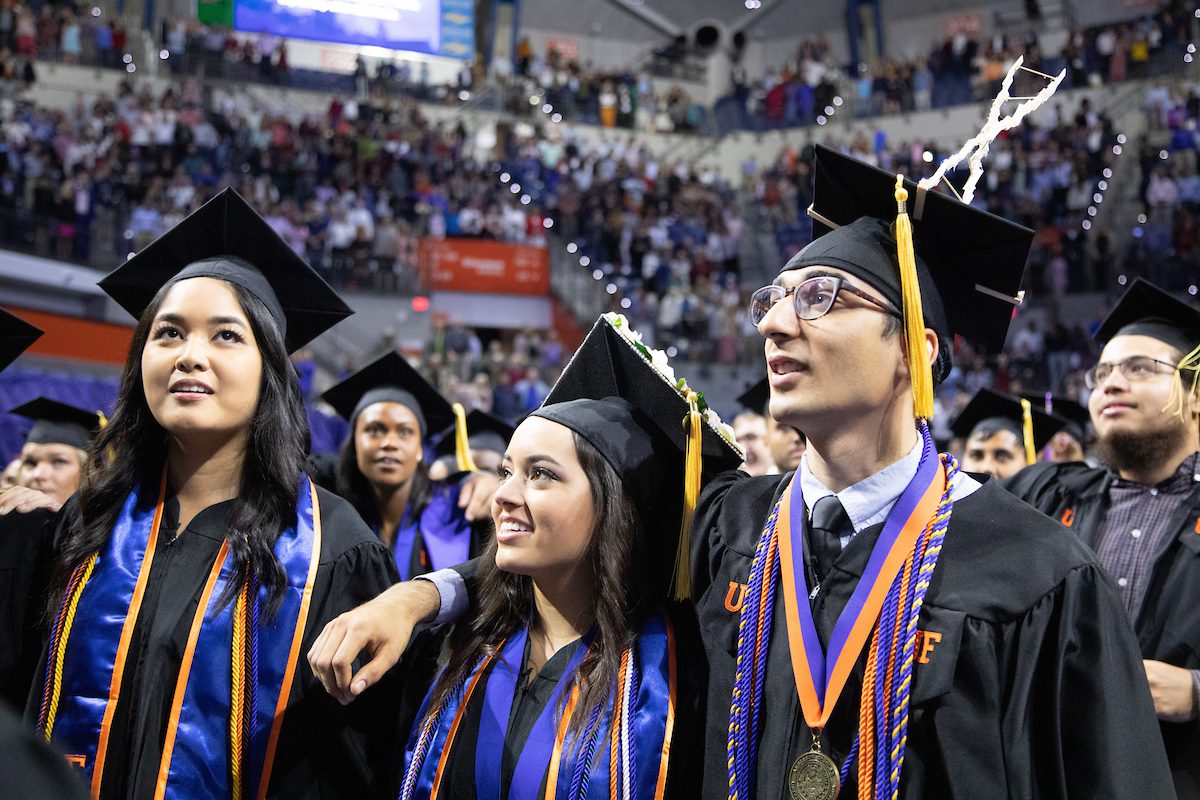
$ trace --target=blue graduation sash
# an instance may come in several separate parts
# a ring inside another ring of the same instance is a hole
[[[216,601],[235,576],[227,542],[223,543],[209,574],[188,637],[174,694],[154,798],[265,796],[276,745],[303,638],[320,550],[320,511],[315,489],[305,475],[300,487],[296,524],[281,534],[273,549],[287,575],[287,585],[277,617],[247,633],[257,647],[252,709],[244,708],[241,730],[249,730],[242,760],[245,770],[239,786],[231,785],[232,642],[235,603],[217,610]],[[157,541],[167,483],[164,475],[155,504],[151,507],[145,487],[135,487],[126,500],[110,538],[96,559],[94,571],[80,595],[71,638],[52,644],[51,653],[62,649],[61,703],[53,725],[53,739],[81,769],[94,797],[99,795],[112,718],[115,713],[130,640],[137,620]],[[49,694],[56,666],[48,662],[46,670]],[[265,589],[260,589],[255,606],[265,601]]]
[[[587,645],[582,644],[564,673],[554,697],[532,732],[518,760],[508,798],[534,798],[545,778],[545,800],[564,800],[578,796],[583,777],[593,786],[608,786],[615,779],[619,797],[661,798],[664,792],[676,704],[676,658],[673,628],[664,614],[653,615],[646,621],[632,649],[622,659],[623,668],[610,702],[577,737],[566,732],[579,695],[575,672]],[[440,709],[430,710],[431,695],[427,695],[406,749],[405,781],[400,798],[439,798],[443,773],[466,706],[481,683],[485,683],[485,707],[476,755],[477,791],[481,800],[499,798],[499,767],[509,716],[498,712],[505,706],[511,714],[512,694],[523,654],[525,632],[517,632],[497,649],[497,656],[482,659]],[[517,660],[514,679],[503,677],[514,668],[505,654],[514,654]],[[487,691],[499,676],[499,685],[495,693]],[[560,715],[558,701],[565,694],[567,698]],[[490,771],[492,777],[480,776],[481,770]],[[507,703],[501,697],[507,691]]]
[[[415,541],[418,536],[429,558],[428,570],[433,571],[463,563],[470,559],[471,527],[457,503],[461,486],[453,484],[439,486],[435,484],[430,501],[422,513],[419,520],[413,521],[406,515],[397,531],[393,547],[393,556],[402,580],[407,580],[411,577],[410,568]]]

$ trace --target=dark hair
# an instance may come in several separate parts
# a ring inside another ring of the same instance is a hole
[[[577,434],[573,435],[578,460],[588,478],[596,524],[584,556],[592,573],[594,637],[590,651],[577,670],[582,693],[569,725],[577,733],[595,708],[609,703],[623,651],[632,645],[645,614],[665,600],[664,583],[650,580],[648,548],[640,518],[620,477],[594,446]],[[496,567],[496,538],[490,537],[478,570],[479,589],[472,603],[471,617],[457,624],[448,642],[443,672],[432,690],[431,712],[439,707],[482,656],[494,656],[504,638],[531,622],[534,611],[532,578],[504,571]]]
[[[272,549],[281,533],[296,523],[299,480],[304,470],[309,446],[309,429],[297,374],[289,359],[282,334],[263,302],[240,286],[229,284],[246,316],[262,356],[262,374],[258,404],[250,421],[240,492],[234,502],[227,538],[239,580],[230,582],[218,603],[228,603],[250,576],[268,591],[268,615],[276,612],[286,587],[286,576]],[[142,315],[133,334],[114,411],[108,423],[93,440],[80,488],[81,528],[63,543],[51,601],[60,596],[72,570],[106,545],[132,485],[156,486],[165,464],[168,434],[152,415],[143,390],[142,355],[159,309],[173,283],[161,288]]]
[[[337,492],[352,505],[368,523],[379,523],[375,494],[369,482],[358,467],[355,439],[358,418],[357,414],[350,422],[349,434],[340,451],[336,476]],[[406,514],[408,519],[418,519],[428,505],[432,497],[432,481],[429,476],[428,465],[422,459],[414,469]]]

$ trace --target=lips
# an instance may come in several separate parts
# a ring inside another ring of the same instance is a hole
[[[495,536],[498,542],[503,543],[510,543],[530,535],[533,531],[532,526],[524,521],[514,517],[504,516],[499,521]]]
[[[783,375],[790,374],[807,370],[807,366],[798,360],[782,355],[773,355],[768,360],[768,367],[771,373],[775,375]]]
[[[214,390],[206,384],[197,380],[190,379],[177,381],[169,386],[169,392],[173,395],[182,399],[193,399],[214,394]]]
[[[397,458],[389,456],[383,456],[374,460],[375,466],[386,467],[399,467],[403,465],[403,462]]]
[[[1134,406],[1128,403],[1114,402],[1104,404],[1100,411],[1100,417],[1106,417],[1115,416],[1128,411],[1132,411]]]

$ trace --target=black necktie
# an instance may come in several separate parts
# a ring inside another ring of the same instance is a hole
[[[818,499],[813,508],[810,541],[811,548],[818,580],[824,580],[842,550],[841,536],[852,531],[852,524],[844,508],[835,494]]]

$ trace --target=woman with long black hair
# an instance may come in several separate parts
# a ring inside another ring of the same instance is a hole
[[[695,769],[703,727],[698,718],[705,676],[691,605],[670,604],[668,590],[681,546],[687,564],[688,518],[703,474],[735,467],[742,459],[731,438],[701,414],[696,394],[681,392],[618,332],[624,324],[599,321],[543,405],[517,428],[503,458],[492,511],[495,534],[479,560],[474,610],[449,633],[440,670],[409,740],[400,798],[584,797],[589,785],[607,796],[661,798],[697,796],[699,770]],[[688,586],[686,570],[674,577],[677,586]]]
[[[463,407],[453,406],[401,356],[390,351],[326,391],[322,398],[350,422],[349,433],[340,453],[337,471],[337,492],[351,503],[392,552],[402,579],[462,563],[479,554],[488,531],[486,514],[473,521],[468,506],[472,495],[489,500],[496,483],[493,473],[478,472],[469,454]],[[425,445],[431,434],[447,428],[456,445],[457,471],[447,480],[431,480]]]
[[[398,710],[388,707],[389,688],[352,713],[330,700],[296,659],[301,647],[329,620],[389,586],[397,576],[389,554],[346,502],[313,486],[304,473],[309,436],[299,384],[287,355],[352,312],[232,190],[226,190],[102,281],[105,291],[138,318],[113,415],[93,442],[78,501],[67,504],[47,659],[31,705],[42,735],[62,748],[96,797],[370,797],[377,777],[368,737],[386,749]]]

